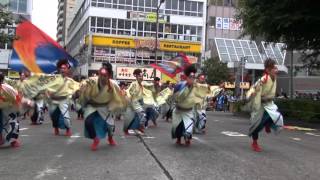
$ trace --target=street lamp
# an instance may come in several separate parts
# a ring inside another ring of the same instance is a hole
[[[157,55],[158,43],[158,39],[159,23],[159,12],[161,5],[166,1],[164,0],[160,0],[160,2],[158,6],[157,5],[156,14],[156,32],[155,45],[155,49],[154,47],[155,53],[154,52],[155,57],[155,64],[157,64]],[[154,77],[156,77],[156,71],[155,67],[153,71]]]

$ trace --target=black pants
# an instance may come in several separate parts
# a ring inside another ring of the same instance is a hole
[[[90,114],[85,120],[85,127],[88,133],[88,135],[90,139],[94,139],[96,136],[96,132],[94,126],[94,119],[96,114],[95,113],[97,112]]]
[[[257,128],[253,131],[252,135],[252,139],[254,140],[258,140],[259,134],[260,131],[266,126],[271,127],[273,123],[272,119],[271,118],[267,112],[265,111],[262,118],[261,122]]]

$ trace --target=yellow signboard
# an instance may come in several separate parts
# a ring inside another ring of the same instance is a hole
[[[8,78],[19,78],[20,76],[19,77],[19,72],[9,70],[8,73]]]
[[[240,82],[240,88],[243,89],[249,89],[250,87],[250,83],[248,82]]]
[[[145,48],[152,50],[154,50],[155,46],[155,39],[149,38],[143,38],[121,37],[117,37],[103,36],[93,35],[92,38],[92,45],[99,46],[106,46],[124,48],[130,48],[134,49]],[[161,51],[183,52],[189,52],[200,53],[201,51],[201,43],[187,42],[170,41],[166,40],[159,40],[158,43],[158,49],[163,50]],[[85,41],[88,46],[89,43],[89,36],[86,36]]]
[[[225,82],[224,87],[227,89],[231,89],[235,88],[235,82]]]

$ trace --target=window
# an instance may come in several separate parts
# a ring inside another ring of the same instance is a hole
[[[96,27],[96,17],[91,17],[91,27]]]
[[[120,29],[124,29],[124,20],[122,19],[118,19],[118,28]]]
[[[26,13],[27,11],[27,0],[19,0],[19,8],[18,12],[21,13]]]
[[[143,22],[138,22],[138,29],[139,31],[143,31]]]
[[[130,30],[131,30],[131,21],[126,20],[125,23],[125,29]]]
[[[112,28],[114,28],[114,30],[117,26],[117,19],[112,19]]]
[[[168,9],[172,9],[171,1],[173,0],[168,0],[166,1],[165,2],[165,8]]]
[[[111,19],[107,18],[105,18],[104,21],[104,27],[110,28],[111,26]]]
[[[9,10],[13,11],[17,11],[18,5],[18,0],[11,0],[9,3]]]
[[[97,27],[103,27],[103,18],[97,18]]]

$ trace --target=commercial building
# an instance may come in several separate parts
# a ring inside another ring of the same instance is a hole
[[[201,59],[201,55],[204,54],[205,36],[206,9],[207,5],[206,0],[166,0],[163,2],[159,0],[85,0],[80,7],[68,29],[67,51],[80,60],[82,65],[79,71],[80,74],[89,75],[100,67],[102,62],[108,62],[112,63],[116,71],[115,79],[133,79],[128,72],[137,67],[143,67],[148,77],[150,77],[153,71],[148,65],[155,62],[160,62],[171,58],[182,52],[189,56],[195,62]],[[157,11],[159,12],[157,29]]]
[[[75,14],[77,7],[78,4],[82,4],[80,3],[84,0],[58,0],[58,10],[57,17],[58,15],[57,22],[57,41],[60,45],[64,47],[65,45],[66,40],[67,36],[67,29],[69,26]]]
[[[234,17],[236,13],[236,8],[239,4],[239,0],[209,0],[207,8],[206,45],[206,57],[219,57],[220,61],[227,63],[230,70],[236,77],[238,81],[241,73],[241,65],[244,64],[244,81],[253,82],[262,74],[264,60],[269,57],[276,60],[280,73],[278,80],[278,92],[285,92],[289,94],[290,85],[289,84],[290,80],[289,75],[290,69],[291,53],[284,50],[285,44],[281,43],[267,44],[262,40],[258,41],[250,41],[249,37],[239,38],[241,34],[241,21],[237,21]],[[308,70],[302,67],[302,63],[298,60],[301,55],[294,51],[293,61],[294,65],[294,75],[293,84],[295,90],[313,92],[320,90],[320,79],[316,72],[308,73]],[[240,62],[245,59],[247,62]]]
[[[14,18],[19,19],[24,19],[31,20],[32,6],[33,1],[31,0],[2,0],[0,3],[1,8],[4,8],[9,11],[13,14]],[[17,73],[14,73],[10,71],[8,71],[8,66],[9,60],[11,57],[12,47],[12,43],[8,43],[4,44],[0,44],[0,69],[3,73],[11,75],[15,77],[17,76]],[[8,27],[5,29],[0,30],[10,35],[15,35],[15,29],[16,25],[11,26],[13,27]]]

